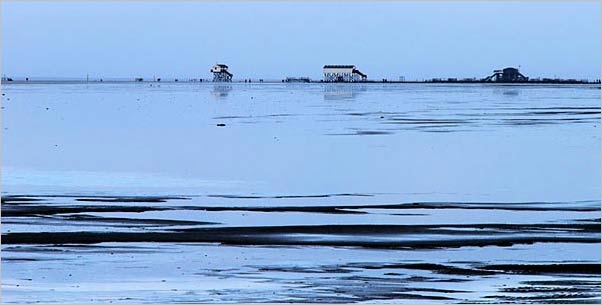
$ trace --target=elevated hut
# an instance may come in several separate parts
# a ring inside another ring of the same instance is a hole
[[[485,81],[504,82],[508,83],[511,82],[526,82],[529,78],[520,73],[518,69],[512,67],[508,67],[501,70],[494,70],[492,75],[489,76],[484,79]]]
[[[367,80],[367,75],[358,70],[355,65],[326,65],[323,67],[324,81],[327,82],[358,82]]]
[[[210,71],[213,75],[213,82],[231,82],[233,74],[228,71],[228,66],[224,64],[215,64]]]

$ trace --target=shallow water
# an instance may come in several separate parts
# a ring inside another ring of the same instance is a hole
[[[378,302],[445,303],[468,302],[600,302],[600,90],[598,86],[382,84],[250,84],[171,83],[39,84],[3,85],[2,218],[2,302]]]

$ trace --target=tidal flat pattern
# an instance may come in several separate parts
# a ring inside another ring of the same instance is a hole
[[[3,84],[2,298],[4,303],[175,303],[274,302],[513,303],[600,303],[600,88],[595,86],[368,84],[363,85],[291,84],[145,84]]]

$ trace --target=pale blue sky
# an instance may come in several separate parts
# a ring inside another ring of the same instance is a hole
[[[291,76],[321,77],[321,67],[325,64],[355,64],[372,79],[388,78],[395,79],[402,75],[409,79],[440,77],[484,77],[496,68],[521,65],[521,70],[530,77],[600,78],[600,2],[494,2],[421,3],[407,2],[346,3],[340,2],[317,3],[271,2],[246,3],[242,2],[107,2],[103,3],[49,2],[4,2],[2,6],[2,71],[9,76],[54,77],[85,77],[87,72],[93,77],[192,77],[210,78],[209,67],[217,62],[227,63],[237,79],[245,77],[275,79]]]

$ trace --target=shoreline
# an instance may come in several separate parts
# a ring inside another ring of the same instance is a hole
[[[27,81],[23,80],[5,81],[0,82],[1,85],[48,84],[46,85],[57,84],[150,84],[207,84],[220,85],[243,84],[253,85],[256,84],[284,84],[288,85],[292,84],[307,85],[323,84],[326,85],[354,85],[377,84],[423,84],[468,85],[472,84],[477,85],[510,86],[520,86],[557,85],[585,85],[601,87],[600,81],[570,81],[566,80],[544,81],[509,82],[473,81],[447,81],[443,80],[437,81],[430,80],[420,81],[377,81],[339,82],[312,81],[308,82],[290,82],[274,80],[267,80],[263,81],[255,80],[248,82],[240,80],[229,82],[213,82],[209,80],[177,81],[170,80],[154,81],[116,80],[91,81],[79,80],[42,80],[31,80]]]

